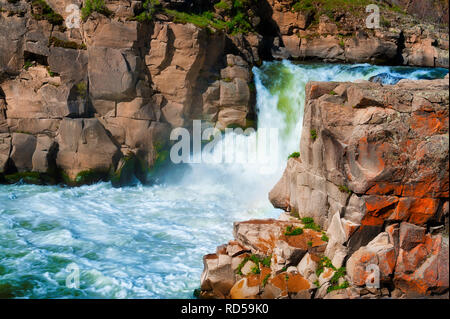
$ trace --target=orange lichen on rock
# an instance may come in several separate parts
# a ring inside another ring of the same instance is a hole
[[[411,129],[419,135],[423,136],[427,136],[437,134],[441,134],[446,133],[446,129],[448,132],[448,112],[442,111],[435,112],[414,112],[411,117]]]
[[[290,274],[288,275],[287,284],[287,289],[289,293],[297,293],[301,291],[306,290],[311,288],[309,281],[299,274]]]

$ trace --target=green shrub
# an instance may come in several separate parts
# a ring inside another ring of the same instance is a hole
[[[232,8],[232,6],[227,2],[223,0],[221,0],[221,1],[213,6],[216,8],[222,10],[231,10]]]
[[[262,286],[265,287],[267,283],[269,278],[270,278],[270,273],[268,274],[263,278],[262,282]]]
[[[336,270],[334,267],[335,272],[330,280],[330,285],[327,289],[327,293],[328,293],[335,290],[344,289],[349,287],[349,283],[346,281],[340,285],[337,283],[339,283],[339,279],[344,277],[346,274],[346,270],[345,266],[340,268]]]
[[[321,229],[319,225],[315,224],[313,218],[309,217],[305,217],[301,219],[302,223],[304,224],[304,228],[307,229],[311,229],[316,231],[320,231]]]
[[[97,12],[106,16],[110,16],[112,13],[106,6],[104,0],[86,0],[81,10],[83,20],[86,21],[89,16],[94,12]]]
[[[319,231],[321,230],[320,226],[314,223],[308,223],[310,224],[306,224],[304,227],[304,229],[311,229],[315,231]]]
[[[298,158],[300,157],[300,153],[298,152],[294,152],[288,156],[288,159],[293,158]]]
[[[284,234],[286,235],[284,236],[294,236],[303,234],[303,229],[299,227],[295,227],[291,225],[292,226],[287,226]]]
[[[310,131],[310,135],[312,140],[315,141],[317,137],[317,131],[315,129],[311,129]]]
[[[313,1],[311,0],[299,0],[301,1],[297,1],[292,7],[293,11],[298,12],[306,12],[310,10],[314,9]]]
[[[330,268],[334,270],[336,270],[336,269],[329,258],[325,256],[320,259],[316,272],[317,277],[318,277],[324,272],[325,268]]]
[[[254,274],[260,274],[261,271],[260,270],[259,266],[257,265],[255,266],[251,269],[251,272]]]
[[[33,62],[28,60],[27,59],[24,63],[23,68],[24,70],[28,70],[29,68],[33,66]]]
[[[350,286],[348,282],[349,281],[345,281],[343,284],[339,285],[332,285],[327,288],[327,293],[329,293],[335,290],[339,290],[348,288]]]
[[[212,28],[218,30],[225,30],[227,26],[225,22],[215,19],[210,12],[205,12],[201,15],[183,12],[178,11],[169,9],[163,10],[174,19],[172,20],[177,23],[191,23],[201,28]]]
[[[48,73],[50,77],[54,77],[58,74],[52,71],[51,70],[49,66],[47,68]]]
[[[256,2],[255,0],[235,0],[231,8],[226,2],[222,1],[216,4],[216,8],[227,8],[227,21],[217,19],[212,12],[206,11],[201,14],[196,14],[167,9],[164,9],[165,13],[173,17],[174,22],[181,23],[191,23],[199,27],[203,28],[226,31],[227,33],[234,34],[240,33],[245,34],[253,30],[253,28],[249,20],[249,16],[247,10],[251,3]]]
[[[305,218],[301,218],[302,223],[307,224],[314,223],[314,219],[310,217],[303,217]]]
[[[40,20],[47,20],[50,24],[55,25],[62,25],[64,21],[63,17],[59,14],[58,14],[43,0],[33,0],[32,3],[33,12],[32,14],[35,19]]]
[[[244,266],[248,261],[252,261],[256,266],[251,269],[252,273],[259,271],[258,274],[260,271],[259,266],[260,260],[256,255],[252,254],[252,255],[244,257],[244,258],[241,263],[240,263],[236,269],[236,273],[240,275],[244,275],[242,273],[242,269]],[[258,270],[255,269],[257,266]]]
[[[342,268],[337,269],[330,280],[330,283],[333,284],[337,284],[340,278],[345,276],[346,274],[346,268],[344,267],[340,267]]]
[[[265,267],[270,268],[271,264],[271,256],[269,256],[265,257],[263,260],[262,258],[261,264]]]
[[[347,187],[349,186],[343,185],[339,185],[338,187],[339,191],[343,192],[344,193],[352,194],[352,191]]]
[[[159,10],[161,5],[159,1],[157,0],[145,0],[144,4],[143,5],[143,10],[139,14],[129,20],[136,20],[143,23],[144,22],[148,22],[152,21],[154,14]]]
[[[228,32],[232,34],[235,34],[240,33],[245,34],[253,30],[253,28],[247,19],[248,19],[246,13],[238,11],[236,15],[234,16],[230,22],[227,22]]]
[[[329,237],[325,234],[323,234],[321,238],[322,241],[328,242],[329,241]]]

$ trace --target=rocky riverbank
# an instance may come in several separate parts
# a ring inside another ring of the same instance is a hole
[[[276,58],[341,62],[363,62],[423,66],[448,66],[448,28],[435,23],[443,18],[437,15],[433,24],[405,14],[404,10],[416,13],[418,6],[395,1],[378,1],[384,23],[376,30],[361,28],[366,17],[365,6],[351,3],[347,6],[331,5],[330,1],[198,1],[167,1],[33,0],[0,0],[0,182],[14,183],[20,180],[28,183],[49,184],[62,182],[73,186],[111,179],[115,185],[125,185],[136,177],[142,182],[148,182],[167,158],[170,128],[182,126],[190,128],[193,119],[203,119],[207,125],[223,129],[228,126],[252,127],[255,122],[255,95],[251,68],[265,60]],[[73,19],[75,9],[66,10],[71,3],[77,8],[81,19]],[[448,14],[448,5],[436,2],[443,12]]]
[[[234,240],[217,248],[216,253],[205,256],[200,298],[361,298],[448,297],[449,277],[448,219],[449,215],[449,139],[448,134],[449,84],[448,75],[445,79],[428,81],[401,80],[397,85],[384,85],[362,81],[358,83],[310,82],[306,88],[306,100],[300,151],[289,159],[283,176],[268,196],[273,205],[285,211],[278,220],[251,220],[234,224]]]

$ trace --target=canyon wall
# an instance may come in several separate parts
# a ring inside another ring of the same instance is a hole
[[[335,62],[361,62],[448,67],[448,33],[395,10],[386,2],[380,2],[385,23],[377,30],[362,28],[366,14],[363,6],[346,12],[343,7],[327,11],[322,7],[300,7],[298,1],[244,1],[241,7],[231,0],[215,1],[106,1],[104,5],[83,15],[74,28],[73,9],[67,10],[69,4],[86,9],[93,0],[0,0],[0,182],[14,183],[20,180],[42,184],[64,182],[73,186],[112,178],[116,185],[127,184],[134,175],[144,183],[167,158],[171,128],[180,126],[190,128],[193,119],[202,119],[206,125],[223,129],[229,126],[249,127],[255,124],[254,100],[255,95],[251,68],[266,59],[281,58]]]
[[[44,1],[17,1],[13,3],[2,0],[2,11],[0,17],[1,38],[0,129],[0,178],[12,183],[24,178],[24,182],[51,183],[58,177],[69,184],[76,185],[113,177],[120,184],[130,178],[121,176],[122,170],[133,173],[144,182],[151,169],[166,159],[170,128],[175,127],[189,127],[192,119],[202,119],[211,125],[222,129],[231,124],[247,126],[247,120],[254,116],[251,109],[254,92],[248,84],[252,80],[249,63],[259,58],[253,55],[252,47],[242,46],[244,59],[224,32],[212,32],[191,24],[173,23],[163,16],[150,24],[131,20],[141,2],[115,1],[107,2],[109,17],[94,11],[78,28],[67,28],[63,22],[51,20],[48,16],[38,16],[43,10]],[[49,1],[48,5],[54,9],[52,15],[67,17],[66,6],[73,1]]]
[[[448,275],[449,159],[449,81],[448,74],[444,80],[402,80],[394,86],[362,81],[358,83],[310,82],[306,88],[306,100],[299,156],[290,158],[282,177],[269,194],[269,198],[273,205],[285,211],[278,220],[256,220],[234,223],[234,241],[218,248],[216,253],[204,257],[204,268],[200,297],[209,298],[337,298],[415,297],[448,295],[449,279]],[[379,282],[379,286],[369,286],[373,282]]]

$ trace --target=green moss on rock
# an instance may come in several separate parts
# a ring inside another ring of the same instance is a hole
[[[129,153],[129,154],[122,158],[120,166],[114,174],[112,175],[111,180],[113,187],[118,187],[134,185],[138,181],[142,183],[146,183],[147,168],[144,160],[141,159],[133,153]]]
[[[101,181],[108,181],[111,175],[110,171],[102,170],[91,169],[79,172],[74,179],[71,179],[65,172],[61,172],[61,179],[63,183],[69,186],[74,186],[91,185],[97,183]]]
[[[64,21],[63,17],[59,14],[58,14],[43,0],[34,0],[32,2],[33,14],[32,14],[35,19],[40,20],[47,20],[50,24],[55,25],[62,25]]]
[[[52,175],[47,173],[33,172],[18,172],[16,173],[4,175],[3,179],[4,183],[13,184],[21,182],[28,184],[45,185],[52,185],[57,183],[57,179]],[[1,183],[2,178],[0,178]]]

